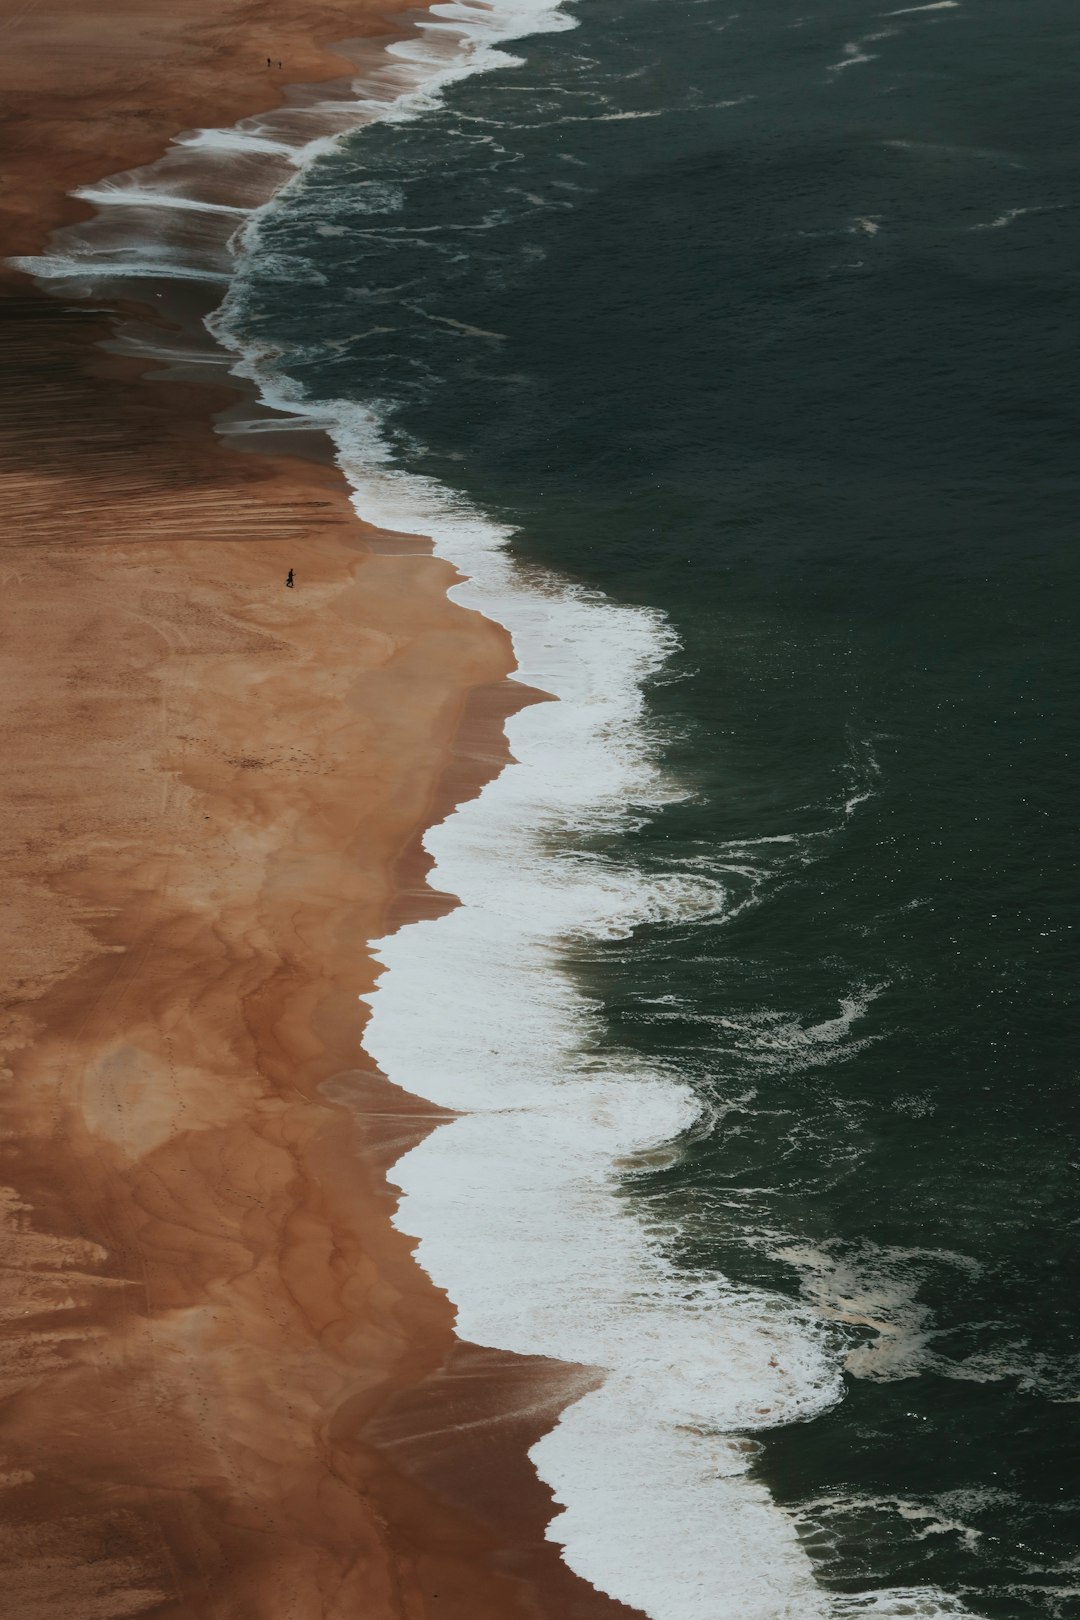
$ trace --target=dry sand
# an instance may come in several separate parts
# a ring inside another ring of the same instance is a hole
[[[459,1344],[450,1309],[391,1226],[386,1166],[438,1120],[429,1107],[388,1085],[363,1055],[361,994],[374,982],[366,942],[400,919],[448,903],[425,888],[419,833],[506,759],[501,720],[527,694],[506,682],[512,655],[503,629],[447,601],[452,572],[424,543],[383,537],[356,521],[337,473],[310,463],[224,450],[208,426],[223,397],[196,385],[140,382],[132,363],[102,353],[106,315],[44,298],[10,272],[0,298],[0,443],[2,494],[4,960],[0,1356],[0,1615],[6,1620],[98,1620],[145,1615],[223,1620],[486,1620],[605,1620],[630,1614],[569,1574],[543,1532],[553,1510],[524,1453],[590,1374]],[[387,29],[355,4],[232,5],[206,0],[142,7],[125,0],[5,0],[0,14],[5,252],[40,252],[49,228],[79,211],[63,193],[159,153],[172,133],[270,106],[282,81],[336,75],[342,65],[312,43]]]

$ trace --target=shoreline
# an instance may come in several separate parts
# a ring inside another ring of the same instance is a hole
[[[388,1085],[361,1051],[362,1005],[379,972],[361,943],[447,903],[425,888],[420,834],[492,773],[467,756],[508,757],[502,720],[529,695],[511,685],[508,633],[447,599],[456,574],[424,541],[385,535],[357,521],[338,473],[282,454],[244,455],[215,439],[208,420],[228,392],[198,381],[141,381],[145,364],[104,353],[102,311],[62,305],[9,282],[0,301],[5,349],[4,476],[16,540],[5,563],[10,683],[8,758],[19,761],[6,822],[9,885],[23,900],[13,937],[4,1114],[8,1260],[20,1289],[4,1324],[3,1559],[21,1620],[68,1615],[514,1616],[631,1614],[572,1575],[542,1532],[554,1509],[525,1452],[596,1374],[458,1343],[449,1306],[394,1227],[386,1166],[447,1114]],[[134,137],[114,96],[82,145],[56,161],[68,124],[57,118],[16,180],[7,251],[39,250],[44,231],[84,211],[61,194],[160,152],[173,128],[168,104]],[[296,38],[359,27],[325,5],[288,20]],[[32,13],[33,28],[67,28],[75,9],[52,5]],[[205,87],[178,128],[211,120]],[[232,119],[259,109],[251,70]],[[340,72],[343,59],[309,48],[309,60]]]

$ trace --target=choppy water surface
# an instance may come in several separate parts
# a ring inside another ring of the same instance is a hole
[[[439,107],[353,135],[262,218],[228,321],[316,400],[334,400],[339,445],[383,517],[422,507],[477,583],[468,599],[512,624],[528,675],[565,697],[515,721],[520,770],[434,837],[442,881],[473,901],[438,933],[410,930],[383,948],[391,969],[375,1014],[374,1047],[402,1083],[480,1111],[402,1166],[403,1223],[427,1236],[421,1255],[459,1301],[466,1335],[612,1365],[607,1395],[580,1404],[536,1456],[568,1509],[555,1528],[576,1568],[659,1617],[976,1612],[993,1620],[1080,1616],[1076,1143],[1077,314],[1080,102],[1075,9],[1056,0],[943,0],[921,7],[582,0],[575,27],[515,43],[520,62],[456,84]],[[422,980],[440,1016],[418,1030],[406,1011]],[[454,1187],[484,1188],[471,1226]],[[506,1104],[545,1125],[511,1129]]]

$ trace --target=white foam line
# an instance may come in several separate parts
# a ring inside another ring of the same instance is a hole
[[[328,431],[363,519],[388,530],[428,534],[464,577],[451,595],[509,628],[518,664],[514,677],[559,699],[523,709],[506,726],[515,763],[423,839],[435,862],[432,883],[461,897],[458,909],[374,943],[384,972],[373,996],[366,1045],[393,1081],[457,1114],[404,1156],[390,1174],[403,1193],[394,1222],[418,1240],[418,1261],[455,1302],[461,1336],[487,1346],[608,1369],[604,1385],[573,1404],[531,1454],[561,1508],[548,1533],[583,1578],[658,1620],[824,1620],[864,1608],[878,1616],[911,1612],[908,1592],[835,1600],[819,1589],[793,1523],[750,1476],[746,1434],[815,1415],[841,1396],[837,1351],[815,1311],[775,1295],[675,1271],[629,1201],[617,1196],[620,1160],[689,1133],[699,1113],[692,1091],[661,1074],[591,1050],[595,1010],[561,967],[567,942],[624,935],[640,924],[722,915],[727,899],[722,883],[674,873],[659,881],[592,856],[592,841],[670,796],[644,716],[644,684],[672,652],[675,637],[661,616],[518,569],[504,548],[508,534],[435,483],[396,468],[375,415],[351,401],[311,400],[243,343],[233,324],[242,275],[208,326],[285,422]],[[481,7],[449,0],[419,22],[417,38],[392,45],[386,101],[358,103],[357,121],[421,117],[448,83],[512,61],[498,44],[525,34],[573,26],[552,0],[497,0]],[[301,166],[333,143],[325,137],[298,147],[260,137],[249,122],[236,131],[199,131],[179,144],[210,156],[269,151]],[[96,260],[92,248],[81,264],[69,252],[33,261],[40,276],[195,275],[205,270]],[[230,244],[239,255],[259,252],[258,211]],[[917,1594],[921,1615],[961,1612],[927,1589]]]
[[[872,53],[866,53],[861,50],[861,42],[851,42],[844,45],[844,58],[836,63],[829,65],[828,71],[832,73],[838,73],[857,65],[863,64],[876,59],[876,55]]]
[[[302,146],[266,138],[238,127],[228,129],[204,128],[175,137],[173,145],[190,150],[239,153],[244,152],[265,155],[283,156],[290,160],[298,160],[303,150]]]
[[[957,9],[960,5],[960,0],[934,0],[932,3],[902,8],[881,14],[883,16],[900,16],[923,12],[930,12],[948,9]]]
[[[206,202],[177,193],[157,192],[132,186],[102,184],[78,188],[70,194],[81,200],[93,203],[101,207],[142,206],[242,217],[247,217],[252,210],[243,207]]]
[[[208,282],[226,286],[232,281],[232,271],[215,271],[195,265],[186,265],[174,261],[146,259],[120,260],[78,258],[74,256],[43,255],[15,257],[7,261],[17,268],[27,271],[41,281],[76,280],[85,283],[89,281],[137,278],[156,280],[186,280]]]

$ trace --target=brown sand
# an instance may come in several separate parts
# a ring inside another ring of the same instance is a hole
[[[10,274],[0,304],[0,475],[3,491],[4,961],[0,1359],[0,1608],[4,1620],[98,1620],[145,1615],[222,1620],[610,1619],[630,1614],[570,1574],[542,1533],[553,1509],[524,1452],[591,1374],[464,1346],[452,1337],[452,1312],[391,1226],[386,1166],[438,1121],[434,1110],[388,1085],[363,1055],[360,995],[374,980],[364,941],[441,901],[424,889],[419,832],[506,759],[501,719],[525,694],[505,681],[512,659],[504,631],[446,599],[453,574],[423,543],[394,541],[357,523],[336,473],[303,462],[224,451],[206,424],[223,398],[195,385],[148,384],[96,346],[109,331],[100,313],[43,299]],[[40,251],[47,229],[75,212],[63,192],[158,153],[172,133],[199,123],[227,123],[274,100],[266,54],[286,62],[275,83],[341,71],[313,42],[385,28],[357,5],[196,0],[145,8],[126,0],[4,0],[0,23],[6,251]]]

